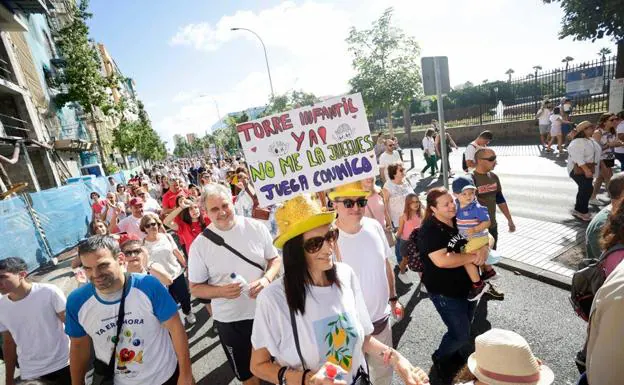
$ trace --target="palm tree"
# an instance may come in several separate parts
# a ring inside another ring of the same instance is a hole
[[[574,58],[570,56],[566,56],[563,60],[562,58],[562,63],[566,63],[565,72],[567,73],[569,66],[569,62],[574,61]]]
[[[606,58],[606,56],[610,55],[612,53],[611,49],[610,49],[606,47],[602,47],[598,53],[598,54],[601,58],[602,62],[605,62]]]
[[[508,81],[511,82],[512,74],[513,74],[516,72],[511,68],[509,69],[504,73],[507,75],[508,75]]]
[[[483,84],[487,84],[489,80],[488,79],[484,79],[482,82]]]

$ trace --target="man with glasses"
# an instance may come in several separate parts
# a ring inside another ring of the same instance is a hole
[[[506,201],[502,192],[502,187],[498,176],[492,171],[496,165],[496,155],[494,151],[488,148],[482,148],[475,152],[476,168],[472,174],[473,179],[477,188],[477,198],[480,204],[487,207],[490,218],[490,226],[488,230],[494,239],[493,249],[497,248],[498,234],[496,216],[497,206],[505,216],[507,220],[509,228],[509,232],[514,232],[516,228]],[[497,274],[491,266],[485,265],[485,270],[482,274],[482,279],[485,281],[494,277]]]
[[[476,167],[476,152],[481,149],[487,147],[493,139],[493,134],[488,130],[484,130],[486,131],[481,132],[477,138],[467,146],[463,156],[462,168],[466,172]]]
[[[362,190],[359,182],[341,185],[328,194],[338,214],[336,225],[339,230],[338,244],[339,258],[343,262],[352,267],[360,283],[368,311],[374,327],[372,335],[385,345],[392,346],[392,333],[389,320],[392,313],[402,316],[403,308],[399,302],[395,287],[395,277],[389,258],[393,252],[388,243],[384,230],[377,220],[363,216],[366,209],[368,192]],[[370,369],[372,383],[380,385],[390,385],[392,381],[392,367],[384,364],[380,357],[369,357],[368,361]]]
[[[395,141],[391,139],[387,139],[385,143],[385,152],[380,155],[379,160],[380,175],[384,184],[388,179],[387,166],[393,163],[398,162],[402,162],[398,151],[395,151],[397,145]]]
[[[235,215],[231,193],[225,186],[218,184],[208,184],[204,189],[202,196],[206,212],[212,223],[206,228],[212,233],[210,240],[207,236],[198,236],[193,242],[189,251],[189,259],[188,274],[192,295],[199,299],[211,299],[214,323],[230,366],[239,381],[246,385],[259,385],[260,381],[250,372],[251,346],[251,336],[257,295],[275,279],[281,267],[281,261],[275,248],[269,231],[263,223],[254,219]],[[240,253],[246,260],[229,249],[226,245]]]

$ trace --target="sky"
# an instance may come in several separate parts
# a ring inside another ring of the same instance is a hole
[[[610,41],[583,42],[557,39],[563,13],[557,4],[546,5],[540,0],[374,0],[300,1],[252,0],[230,1],[204,0],[91,0],[90,9],[94,16],[89,22],[91,38],[105,45],[125,76],[135,79],[139,96],[144,103],[156,130],[172,149],[173,135],[191,133],[203,135],[222,115],[266,104],[270,96],[270,87],[262,47],[257,37],[246,31],[231,31],[232,26],[248,28],[260,35],[266,46],[275,94],[280,94],[296,89],[322,96],[343,94],[349,91],[348,81],[354,74],[345,40],[351,27],[366,29],[389,7],[395,8],[393,23],[418,41],[422,56],[448,56],[451,85],[506,79],[505,70],[513,68],[517,77],[532,73],[535,64],[547,69],[559,67],[564,56],[572,56],[578,61],[595,60],[601,47],[609,47],[615,53],[615,44]]]

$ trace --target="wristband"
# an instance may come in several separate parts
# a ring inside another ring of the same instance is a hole
[[[284,375],[288,368],[287,366],[283,366],[285,367],[281,367],[278,372],[278,385],[284,385]]]
[[[394,297],[390,297],[388,301],[389,302],[394,302],[398,301],[399,297],[398,299],[398,296],[392,296]]]
[[[310,371],[310,369],[305,369],[307,370],[304,370],[301,382],[301,385],[305,385],[305,382],[306,376]]]

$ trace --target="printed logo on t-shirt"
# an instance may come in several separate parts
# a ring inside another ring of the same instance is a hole
[[[116,358],[117,365],[115,374],[128,378],[132,378],[137,376],[141,367],[136,365],[142,365],[144,352],[143,350],[144,340],[133,330],[129,328],[122,329],[117,347]],[[132,370],[129,368],[132,364]]]
[[[478,194],[483,194],[492,192],[496,192],[498,189],[498,184],[496,183],[491,183],[493,184],[488,184],[482,185],[478,187]]]
[[[327,361],[339,366],[343,368],[347,372],[351,370],[353,351],[358,338],[355,325],[352,321],[349,313],[343,313],[338,315],[315,321],[313,325],[315,333],[317,345],[319,352],[324,352]]]
[[[448,243],[447,248],[448,252],[453,252],[460,253],[463,248],[467,243],[468,241],[466,237],[465,237],[460,233],[458,233],[451,238]]]

